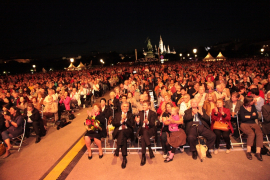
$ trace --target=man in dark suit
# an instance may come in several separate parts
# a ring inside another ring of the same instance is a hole
[[[146,147],[148,147],[149,151],[149,154],[151,159],[155,157],[151,148],[151,145],[150,138],[156,134],[156,129],[155,122],[157,119],[157,113],[151,110],[150,111],[151,103],[150,101],[144,101],[143,104],[143,111],[140,111],[139,113],[139,117],[136,117],[136,122],[137,126],[139,126],[137,133],[137,135],[141,135],[142,153],[141,166],[143,166],[144,165],[146,161],[146,157],[145,155],[146,151]]]
[[[264,121],[262,125],[262,130],[264,134],[269,135],[270,133],[270,93],[268,93],[267,96],[267,104],[263,105],[262,107],[262,111],[263,121]]]
[[[120,108],[119,104],[119,100],[115,97],[115,93],[113,91],[111,92],[110,93],[110,99],[108,101],[108,106],[112,108],[114,112],[113,111],[113,115],[119,111],[120,111],[119,106]]]
[[[122,111],[116,113],[112,123],[115,128],[113,134],[112,134],[114,139],[117,139],[117,147],[115,151],[115,156],[119,156],[119,149],[121,148],[122,155],[123,157],[123,161],[121,167],[124,169],[126,167],[127,161],[126,157],[127,155],[127,139],[129,139],[130,137],[132,142],[134,137],[133,132],[133,130],[134,118],[132,114],[133,113],[128,112],[129,106],[129,104],[127,103],[122,103],[121,108]]]
[[[206,112],[203,108],[199,107],[198,109],[198,103],[196,99],[192,99],[191,102],[191,108],[185,111],[185,114],[183,118],[186,125],[186,131],[188,142],[190,146],[190,150],[192,153],[192,157],[194,160],[197,159],[197,153],[196,149],[197,137],[201,136],[205,137],[207,141],[206,144],[208,148],[207,152],[206,153],[206,157],[211,158],[212,158],[211,153],[210,155],[209,149],[214,149],[214,145],[216,137],[216,136],[212,130],[211,132],[211,130],[208,124],[209,124],[210,119]]]
[[[107,105],[106,104],[106,99],[105,98],[101,98],[100,102],[101,108],[101,113],[103,113],[106,119],[109,120],[109,117],[112,116],[112,109]]]

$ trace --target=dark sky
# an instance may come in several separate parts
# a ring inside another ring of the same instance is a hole
[[[193,3],[178,0],[180,1],[156,1],[149,3],[135,3],[139,1],[120,3],[100,1],[92,3],[15,3],[10,1],[6,3],[1,2],[0,7],[0,58],[9,57],[25,58],[38,57],[58,57],[74,55],[86,55],[93,51],[107,52],[111,51],[124,52],[132,52],[136,47],[139,51],[146,47],[145,41],[148,36],[151,40],[153,46],[158,44],[160,34],[165,45],[170,45],[170,49],[174,48],[177,50],[201,46],[212,45],[216,43],[233,39],[247,39],[268,38],[270,30],[270,1],[262,1],[250,3],[245,3],[244,1],[231,3],[226,2],[222,3],[208,1],[208,3]]]

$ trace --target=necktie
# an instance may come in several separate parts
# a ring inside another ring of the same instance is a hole
[[[198,114],[196,112],[195,117],[195,122],[199,122],[200,125],[202,125],[202,123],[198,117]]]
[[[147,124],[145,122],[145,127],[148,131],[149,128]],[[147,113],[145,111],[145,119],[147,119]]]

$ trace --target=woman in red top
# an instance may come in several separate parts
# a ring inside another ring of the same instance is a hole
[[[215,148],[214,154],[217,154],[218,152],[220,142],[220,138],[222,134],[224,140],[226,144],[226,149],[227,147],[226,153],[229,153],[230,151],[231,146],[230,141],[230,133],[234,133],[233,128],[231,124],[231,116],[230,111],[228,108],[224,108],[223,106],[224,104],[222,99],[218,99],[216,103],[217,106],[213,109],[212,108],[211,119],[211,129],[216,135]],[[217,129],[214,129],[214,123],[219,121],[228,125],[228,130],[226,131],[221,130]]]

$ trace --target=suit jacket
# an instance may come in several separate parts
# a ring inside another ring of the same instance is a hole
[[[148,119],[149,123],[148,125],[149,129],[152,129],[153,127],[155,133],[156,131],[156,127],[155,123],[158,118],[157,117],[157,113],[149,109],[148,115]],[[143,122],[145,118],[145,111],[140,111],[139,113],[140,121],[139,125],[136,123],[137,126],[139,126],[138,130],[136,134],[136,136],[140,134],[143,124]]]
[[[192,114],[192,108],[185,110],[185,114],[183,118],[186,128],[186,133],[188,136],[191,127],[193,123],[193,120],[194,116]],[[208,124],[210,124],[210,117],[207,115],[205,110],[203,109],[202,108],[203,114],[204,115],[202,115],[198,113],[198,116],[202,123],[206,128],[210,129],[210,128]]]
[[[39,112],[35,107],[32,112],[32,115],[28,117],[34,122],[41,122],[42,121],[41,116]],[[27,112],[27,108],[25,108],[24,113],[24,119],[28,120],[26,119],[28,119]]]
[[[118,99],[115,97],[113,101],[114,107],[113,105],[115,112],[115,113],[122,110],[119,109],[119,99]],[[107,104],[110,108],[110,103],[108,103],[112,100],[110,99],[109,99]]]
[[[111,115],[112,117],[112,110],[109,106],[105,105],[105,107],[104,111],[101,112],[101,114],[104,114],[105,118],[108,120]]]
[[[116,113],[112,122],[112,123],[115,128],[112,134],[113,135],[113,139],[117,138],[116,136],[118,133],[119,129],[121,125],[120,120],[121,122],[122,116],[121,118],[122,114],[122,111],[121,111],[117,113]],[[132,130],[132,134],[133,132],[134,116],[133,117],[132,113],[128,112],[127,113],[127,121],[125,123],[126,126]],[[130,137],[133,142],[134,136],[134,135],[133,135]]]
[[[263,121],[262,125],[262,130],[264,134],[270,134],[270,105],[268,104],[266,104],[262,106],[262,113],[264,123]]]
[[[232,112],[233,102],[231,100],[227,100],[226,102],[225,100],[225,108],[228,108],[232,114]],[[239,112],[240,108],[243,104],[243,102],[239,100],[238,100],[236,104],[234,112],[236,113]]]

